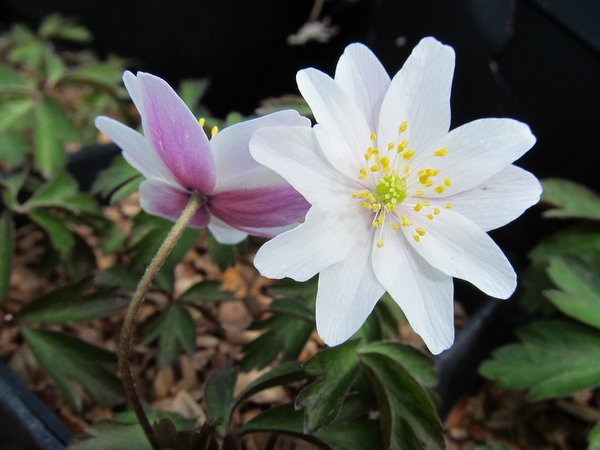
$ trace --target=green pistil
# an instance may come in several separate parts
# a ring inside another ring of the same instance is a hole
[[[384,205],[391,203],[392,204],[397,205],[406,199],[407,195],[406,184],[406,179],[398,176],[399,175],[395,172],[388,175],[383,176],[375,189],[375,193],[377,196],[379,201]]]

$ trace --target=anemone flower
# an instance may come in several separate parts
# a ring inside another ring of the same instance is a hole
[[[344,342],[358,330],[386,290],[433,353],[439,353],[453,344],[453,277],[465,279],[492,297],[509,298],[516,286],[516,276],[507,258],[485,232],[507,224],[540,199],[541,187],[535,176],[511,164],[533,146],[535,139],[527,125],[514,120],[492,118],[473,121],[450,131],[450,93],[454,67],[454,50],[430,37],[421,41],[392,81],[371,51],[359,43],[348,46],[339,61],[334,79],[312,67],[297,73],[298,86],[318,121],[313,130],[301,127],[258,130],[250,143],[251,153],[257,161],[279,173],[312,204],[304,223],[266,243],[256,255],[255,265],[265,277],[305,280],[319,273],[316,313],[317,332],[329,346]]]
[[[126,87],[141,116],[144,135],[108,117],[97,117],[96,126],[122,148],[124,158],[147,178],[140,186],[141,206],[146,212],[175,221],[184,209],[192,192],[199,191],[207,200],[190,221],[190,227],[207,227],[219,242],[230,244],[240,242],[249,234],[265,237],[271,237],[298,224],[310,206],[287,182],[274,172],[255,162],[250,155],[248,145],[253,132],[263,127],[275,126],[282,127],[294,126],[309,129],[311,122],[294,111],[283,111],[230,126],[217,133],[209,140],[198,120],[170,86],[163,80],[150,74],[138,72],[137,76],[125,71],[123,78]]]

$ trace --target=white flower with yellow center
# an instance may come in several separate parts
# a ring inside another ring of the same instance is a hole
[[[276,171],[312,204],[303,224],[268,241],[256,254],[255,265],[265,277],[306,280],[319,272],[316,312],[317,331],[326,343],[334,346],[347,340],[359,329],[385,290],[399,304],[413,328],[435,354],[451,346],[454,337],[452,276],[467,280],[486,293],[497,298],[509,298],[516,286],[516,276],[506,257],[486,233],[513,220],[538,201],[542,190],[535,176],[511,164],[533,146],[535,139],[527,125],[511,119],[480,119],[451,130],[449,101],[454,65],[454,50],[429,37],[420,42],[392,81],[376,57],[361,43],[348,46],[339,61],[334,79],[313,68],[300,71],[296,80],[318,123],[312,130],[303,127],[269,128],[256,131],[251,142],[251,154],[260,163]]]

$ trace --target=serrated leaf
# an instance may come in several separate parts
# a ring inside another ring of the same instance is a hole
[[[14,167],[21,166],[24,164],[26,156],[30,148],[30,144],[21,132],[5,132],[0,134],[0,161],[7,163]]]
[[[246,239],[238,244],[232,245],[220,244],[209,232],[208,245],[208,253],[212,262],[222,270],[224,270],[235,265],[239,256],[244,253],[247,247],[247,239]]]
[[[422,385],[428,387],[435,387],[437,384],[437,374],[436,374],[433,361],[424,354],[413,347],[397,342],[374,342],[361,346],[360,350],[360,354],[377,353],[388,357],[400,365],[413,377]]]
[[[75,243],[75,238],[66,224],[63,219],[58,218],[47,210],[37,209],[29,212],[29,217],[45,231],[50,239],[52,246],[60,253],[62,261],[67,261],[70,259]]]
[[[29,69],[38,73],[41,69],[45,53],[47,52],[50,45],[49,43],[37,40],[35,38],[27,36],[23,38],[18,40],[17,44],[12,47],[8,54],[8,60],[13,64],[26,66]]]
[[[314,314],[313,310],[301,302],[290,298],[286,298],[284,299],[276,299],[270,304],[268,309],[272,312],[289,316],[304,320],[310,323],[314,323]]]
[[[585,187],[572,181],[556,178],[550,178],[542,181],[543,188],[542,201],[556,206],[556,209],[549,210],[544,213],[544,217],[559,218],[576,218],[596,220],[600,220],[600,197],[596,193]]]
[[[33,99],[29,97],[16,97],[14,98],[0,99],[0,133],[4,133],[9,130],[21,119],[32,110],[34,103]]]
[[[359,368],[357,354],[358,340],[353,340],[333,348],[329,348],[319,353],[302,366],[308,374],[318,378],[303,389],[296,398],[296,408],[304,408],[304,432],[311,433],[330,424],[338,415],[343,403],[359,373]]]
[[[556,308],[545,298],[543,292],[548,289],[552,288],[553,284],[546,271],[547,267],[547,263],[532,264],[520,273],[522,291],[519,299],[519,303],[526,311],[539,313],[542,316],[547,317],[556,312]]]
[[[219,446],[214,436],[215,426],[208,422],[204,423],[200,429],[194,430],[188,430],[178,431],[175,424],[170,419],[162,419],[152,427],[158,444],[161,449],[178,450],[218,450]]]
[[[145,435],[143,430],[134,414],[127,412],[116,415],[113,420],[99,422],[86,428],[85,435],[76,436],[73,442],[69,446],[67,450],[153,450]],[[175,428],[180,431],[191,430],[195,425],[196,421],[192,419],[186,419],[174,413],[163,411],[158,411],[146,410],[147,417],[151,423],[156,423],[166,419],[175,425]]]
[[[113,404],[122,401],[121,383],[114,374],[114,370],[109,370],[103,367],[107,364],[113,364],[117,361],[115,355],[105,350],[59,332],[53,331],[24,328],[22,332],[36,358],[62,391],[69,402],[78,412],[82,410],[82,402],[75,384],[80,385],[90,392],[99,404]]]
[[[312,116],[312,111],[306,102],[303,97],[294,95],[285,95],[285,96],[274,98],[269,98],[262,101],[260,107],[255,110],[258,115],[265,115],[282,110],[293,109],[297,111],[301,115],[308,116]]]
[[[73,20],[63,17],[58,14],[53,14],[46,17],[41,24],[38,33],[42,39],[58,39],[81,43],[89,43],[92,39],[92,34],[83,27],[75,24]]]
[[[123,266],[114,266],[99,273],[96,280],[100,284],[118,288],[120,292],[126,293],[127,292],[134,292],[143,273],[139,273],[130,270]]]
[[[217,430],[222,437],[228,432],[231,414],[234,406],[234,393],[238,372],[231,364],[227,363],[225,365],[213,371],[210,377],[205,384],[204,394],[204,398],[207,414],[210,420],[214,423],[222,422],[217,426]]]
[[[548,261],[555,256],[568,255],[578,256],[584,254],[594,251],[600,251],[600,227],[587,225],[588,226],[575,226],[560,232],[554,234],[549,237],[544,239],[530,252],[529,257],[534,263],[540,263]]]
[[[397,362],[384,354],[376,353],[361,353],[360,358],[361,365],[366,368],[376,393],[384,436],[384,449],[423,449],[421,442],[428,448],[435,449],[441,449],[445,447],[442,428],[433,405],[427,393],[419,383]]]
[[[590,432],[588,436],[589,445],[588,446],[587,450],[600,450],[600,423],[599,421]]]
[[[282,361],[295,360],[301,353],[311,335],[315,325],[302,319],[280,315],[275,315],[265,320],[255,323],[252,328],[255,329],[266,329],[266,331],[256,339],[244,346],[243,352],[244,356],[240,364],[241,370],[245,372],[254,369],[260,370],[268,365],[280,356]]]
[[[377,421],[369,420],[364,420],[345,424],[334,424],[333,426],[322,429],[318,431],[313,435],[325,443],[333,450],[364,450],[366,449],[375,450],[383,448],[380,425]]]
[[[20,73],[15,70],[4,65],[0,64],[0,94],[7,90],[12,90],[10,89],[26,86]]]
[[[66,141],[76,142],[80,140],[80,134],[78,129],[67,116],[61,104],[51,97],[45,95],[38,105],[35,111],[35,150],[34,154],[36,166],[47,179],[64,167],[66,160],[66,155],[64,147]]]
[[[16,316],[19,321],[23,323],[37,322],[42,323],[66,323],[108,317],[128,305],[129,300],[123,296],[119,296],[114,289],[106,289],[90,293],[83,293],[90,285],[89,278],[72,284],[64,286],[41,296],[24,306]]]
[[[191,287],[179,297],[179,301],[184,302],[199,304],[223,301],[235,299],[234,293],[230,291],[221,290],[222,282],[211,280],[205,280],[195,284]]]
[[[139,190],[139,186],[144,180],[143,176],[139,175],[128,181],[120,187],[111,195],[109,203],[112,204],[123,200],[127,198],[131,195]]]
[[[5,300],[10,284],[10,277],[12,269],[12,262],[14,250],[15,230],[14,224],[12,217],[8,211],[6,211],[0,215],[0,305]]]
[[[104,197],[108,197],[118,189],[132,179],[140,176],[139,172],[126,162],[126,160],[120,155],[113,159],[109,167],[99,172],[91,187],[91,192],[94,194],[101,195]]]
[[[121,81],[124,63],[121,59],[113,57],[106,61],[102,62],[96,62],[75,68],[66,72],[59,82],[64,83],[79,83],[108,91],[114,94],[118,93],[118,87]]]
[[[530,389],[530,397],[535,400],[568,395],[581,389],[592,388],[600,385],[600,332],[592,328],[563,321],[538,321],[517,331],[521,343],[503,346],[492,353],[492,359],[485,362],[480,368],[480,374],[498,382],[501,387],[508,389]]]
[[[159,343],[158,356],[158,362],[159,366],[163,367],[174,362],[183,351],[191,354],[195,348],[195,324],[189,312],[184,308],[176,304],[172,304],[149,326],[142,343],[146,344],[158,339]]]
[[[303,415],[301,411],[295,410],[292,405],[283,405],[270,408],[264,412],[242,425],[238,433],[242,435],[253,432],[269,431],[274,432],[281,432],[302,437],[306,436],[303,431]]]
[[[290,361],[281,364],[273,369],[262,375],[246,386],[235,398],[235,404],[237,404],[256,393],[269,388],[294,382],[304,379],[308,376],[297,361]]]
[[[563,290],[548,290],[543,293],[557,308],[565,314],[582,322],[600,329],[600,252],[591,260],[585,261],[579,258],[556,258],[550,261],[547,272],[554,284]]]

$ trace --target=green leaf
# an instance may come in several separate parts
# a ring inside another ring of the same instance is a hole
[[[30,148],[30,145],[24,135],[18,132],[5,132],[0,134],[0,160],[9,164],[14,167],[21,166],[24,164],[27,154]]]
[[[47,179],[64,166],[66,161],[66,155],[64,147],[65,142],[78,142],[81,138],[78,129],[67,116],[61,104],[51,97],[45,96],[38,105],[35,111],[35,162],[37,167]]]
[[[119,58],[112,57],[108,60],[103,62],[94,62],[90,64],[74,68],[65,73],[59,82],[64,83],[77,83],[93,87],[97,89],[101,89],[105,92],[107,91],[115,95],[118,93],[120,83],[123,71],[124,62]]]
[[[9,130],[28,113],[32,110],[34,103],[33,99],[29,97],[16,97],[14,98],[0,99],[0,133],[3,133]]]
[[[91,187],[91,192],[94,194],[101,195],[104,197],[108,197],[128,182],[135,178],[141,177],[138,171],[128,164],[124,158],[120,155],[113,159],[109,167],[100,172],[94,181]]]
[[[59,332],[53,331],[24,328],[22,332],[36,358],[62,391],[69,402],[78,411],[82,411],[82,400],[76,384],[80,385],[90,392],[99,404],[114,404],[123,400],[120,382],[114,374],[114,370],[109,370],[104,367],[107,363],[113,365],[116,361],[115,355],[105,350]]]
[[[88,30],[81,26],[76,25],[72,19],[68,19],[63,17],[58,14],[53,14],[46,17],[40,26],[38,33],[41,38],[46,40],[53,39],[57,39],[80,43],[87,43],[92,40],[92,36]]]
[[[445,447],[442,428],[433,405],[428,394],[418,382],[399,364],[393,359],[381,353],[360,351],[360,363],[366,368],[376,393],[384,436],[384,449],[422,449],[421,442],[428,448],[435,449],[441,449]]]
[[[215,438],[215,426],[209,422],[204,423],[200,429],[194,430],[188,430],[178,431],[175,424],[170,419],[163,419],[152,427],[158,444],[161,449],[183,450],[219,450],[219,445]]]
[[[478,446],[473,449],[475,450],[512,450],[512,447],[511,447],[506,444],[502,442],[498,442],[489,444],[482,445],[478,445]]]
[[[552,288],[553,284],[547,273],[547,265],[545,262],[531,265],[521,272],[520,276],[521,280],[521,294],[519,298],[520,305],[528,312],[539,312],[540,316],[547,317],[557,312],[556,309],[544,296],[543,292],[548,289]]]
[[[383,448],[380,425],[377,421],[367,420],[354,422],[345,424],[336,424],[318,431],[313,435],[328,445],[333,450],[361,450],[370,449],[374,450]]]
[[[123,266],[114,266],[99,273],[96,280],[100,284],[118,288],[119,292],[123,293],[134,292],[143,274],[140,272],[133,271]]]
[[[12,262],[14,250],[15,230],[14,223],[9,212],[6,211],[0,215],[0,305],[4,301],[10,286],[10,277],[12,269]]]
[[[282,110],[293,109],[297,111],[301,115],[308,116],[312,116],[312,112],[306,101],[300,96],[288,95],[276,98],[269,98],[261,102],[261,106],[255,110],[258,115],[265,115]]]
[[[231,363],[226,363],[225,365],[215,370],[205,384],[204,397],[207,414],[210,420],[214,423],[222,422],[217,426],[217,430],[222,437],[229,431],[230,417],[235,404],[234,399],[234,392],[238,374],[236,369],[232,367]]]
[[[15,70],[11,68],[4,65],[0,64],[0,94],[1,94],[8,90],[9,91],[14,88],[18,88],[26,86],[26,84],[23,80],[22,76]]]
[[[565,314],[582,322],[600,329],[600,253],[591,261],[585,261],[579,258],[572,258],[564,257],[551,260],[548,269],[548,274],[551,279],[562,291],[556,290],[548,290],[543,293],[557,308]]]
[[[304,303],[291,298],[285,298],[283,299],[275,299],[269,306],[269,311],[280,314],[301,319],[310,323],[314,323],[314,311]]]
[[[26,208],[55,207],[61,208],[76,215],[87,214],[101,216],[101,211],[95,199],[90,195],[78,192],[78,186],[74,178],[66,172],[62,172],[48,181],[38,189],[34,193],[26,204]]]
[[[508,389],[530,389],[530,397],[535,400],[568,395],[581,389],[592,388],[600,385],[600,331],[588,327],[564,321],[539,321],[520,329],[517,333],[521,342],[499,348],[492,355],[493,359],[485,362],[480,368],[480,374],[498,382],[501,387]]]
[[[301,411],[295,410],[292,405],[283,405],[270,408],[243,425],[239,430],[239,435],[242,435],[253,432],[281,432],[297,436],[302,438],[310,436],[304,434],[303,429],[303,415]]]
[[[45,231],[49,237],[53,247],[59,252],[63,261],[67,261],[70,259],[75,243],[75,238],[66,224],[63,219],[57,217],[48,211],[41,209],[36,209],[29,212],[29,217]]]
[[[210,84],[208,79],[189,79],[181,81],[179,88],[179,95],[189,108],[193,110],[198,104],[202,98],[205,94]]]
[[[234,293],[230,291],[225,291],[221,289],[221,282],[212,280],[205,280],[191,286],[190,288],[179,297],[179,301],[183,302],[199,304],[216,302],[235,299]]]
[[[67,449],[70,450],[153,450],[152,449],[135,415],[129,412],[116,415],[113,420],[99,422],[86,428],[85,435],[80,435],[76,436]],[[196,421],[192,419],[186,419],[174,413],[163,411],[158,411],[146,410],[147,417],[151,423],[159,423],[163,420],[168,420],[174,425],[177,430],[182,431],[190,430],[194,428]]]
[[[276,386],[283,385],[304,379],[308,376],[297,361],[288,361],[280,365],[259,377],[245,387],[238,395],[235,400],[235,405],[258,392]]]
[[[557,218],[576,218],[596,220],[600,220],[600,196],[589,189],[579,184],[572,181],[556,178],[542,180],[544,190],[542,197],[542,201],[556,206],[556,209],[549,210],[544,213],[544,217]]]
[[[600,251],[600,226],[576,226],[554,234],[549,237],[544,239],[530,252],[529,257],[534,263],[546,262],[555,256],[568,255],[578,256],[595,251]]]
[[[39,74],[42,68],[44,57],[50,46],[50,44],[33,38],[25,38],[12,47],[8,55],[8,60],[13,64],[25,66],[35,74]]]
[[[435,371],[434,364],[432,360],[420,351],[410,346],[397,342],[374,342],[360,347],[360,354],[364,354],[375,353],[386,356],[402,366],[408,372],[422,385],[428,387],[435,387],[437,384],[437,375]]]
[[[55,85],[67,70],[67,68],[65,64],[59,55],[52,51],[48,51],[45,56],[45,61],[47,82],[51,85]]]
[[[158,356],[158,364],[162,367],[170,364],[175,361],[180,354],[184,351],[191,355],[195,348],[195,324],[189,312],[184,308],[175,304],[171,304],[148,328],[142,343],[146,344],[158,339],[159,343]]]
[[[304,388],[298,395],[296,399],[296,407],[304,409],[305,420],[304,425],[304,432],[311,433],[330,424],[338,415],[343,403],[359,373],[359,366],[356,352],[359,341],[353,340],[339,346],[327,349],[317,354],[302,367],[311,376],[318,377],[315,381]]]
[[[117,295],[114,289],[105,289],[90,293],[84,293],[90,285],[90,277],[86,279],[64,286],[35,299],[20,310],[16,316],[19,321],[23,323],[37,322],[42,323],[67,323],[111,316],[119,310],[127,306],[129,302],[128,298]]]
[[[238,244],[232,245],[221,244],[209,233],[208,244],[208,253],[212,262],[222,270],[224,270],[235,265],[237,261],[238,256],[244,254],[247,248],[247,239]]]
[[[590,432],[588,436],[589,444],[587,450],[600,450],[600,423],[599,421]]]

